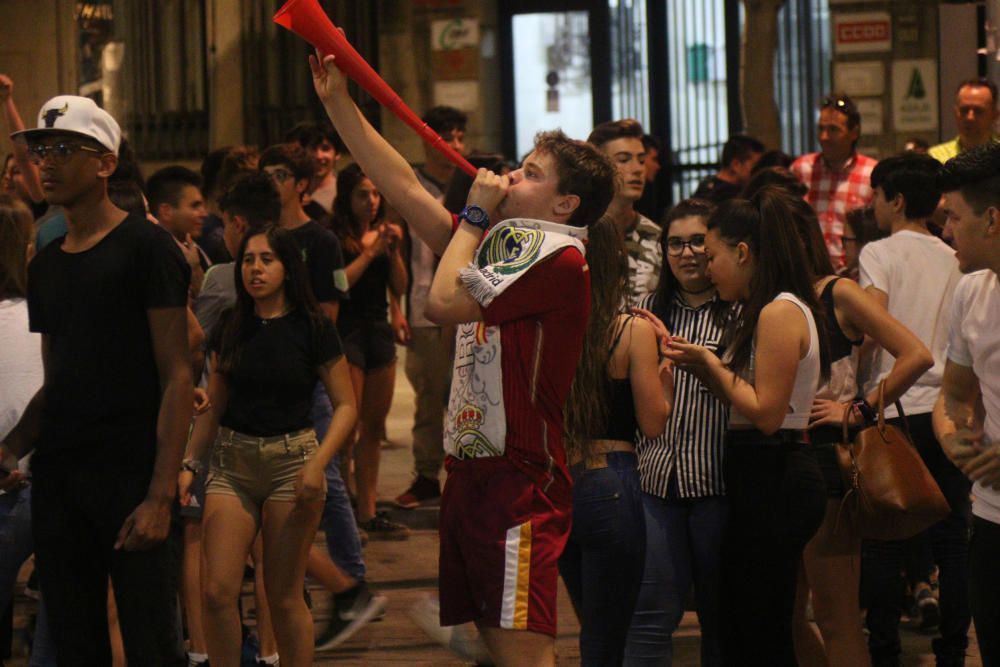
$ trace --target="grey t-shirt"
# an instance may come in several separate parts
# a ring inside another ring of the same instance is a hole
[[[235,261],[211,266],[205,273],[201,291],[193,301],[192,308],[197,319],[205,334],[206,341],[210,339],[214,329],[223,311],[233,306],[236,300],[235,275]]]

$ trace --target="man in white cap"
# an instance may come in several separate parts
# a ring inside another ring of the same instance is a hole
[[[174,625],[175,583],[165,542],[193,401],[185,315],[190,270],[169,233],[145,219],[116,208],[107,197],[107,179],[116,169],[121,133],[116,121],[87,97],[57,96],[41,107],[36,128],[11,135],[26,144],[32,160],[39,166],[43,191],[48,202],[65,208],[68,233],[39,252],[29,267],[28,307],[31,331],[41,333],[45,382],[6,441],[0,464],[5,470],[33,447],[33,526],[38,570],[60,664],[111,664],[106,607],[108,577],[113,581],[127,660],[134,665],[184,665]]]

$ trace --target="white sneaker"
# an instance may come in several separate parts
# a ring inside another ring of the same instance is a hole
[[[462,625],[446,627],[440,624],[440,605],[437,597],[427,596],[412,606],[408,612],[410,619],[431,638],[464,659],[474,662],[478,665],[494,665],[493,661],[474,623],[467,623]]]

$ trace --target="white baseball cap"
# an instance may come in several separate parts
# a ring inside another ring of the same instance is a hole
[[[121,140],[121,128],[112,116],[102,109],[91,98],[69,95],[61,95],[51,99],[42,106],[38,116],[37,128],[13,133],[10,137],[18,141],[28,142],[38,139],[47,134],[60,133],[73,134],[93,139],[117,156]]]

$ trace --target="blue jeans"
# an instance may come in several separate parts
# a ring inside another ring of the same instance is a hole
[[[355,519],[346,487],[340,473],[341,456],[337,453],[326,467],[327,493],[320,525],[325,534],[329,553],[334,562],[349,576],[362,582],[366,576],[366,569],[362,554],[362,549]],[[318,441],[322,443],[332,419],[332,406],[323,383],[319,381],[314,390],[313,403],[310,415]]]
[[[910,431],[917,450],[950,506],[951,512],[947,517],[925,531],[939,572],[941,619],[939,629],[942,636],[931,641],[938,665],[963,665],[971,616],[969,605],[969,550],[968,543],[971,483],[945,456],[933,433],[930,413],[908,416]],[[901,614],[902,580],[899,575],[904,561],[905,542],[865,540],[862,550],[862,587],[868,606],[866,622],[869,633],[869,648],[874,666],[898,664],[901,648],[898,628]],[[892,419],[891,423],[902,428],[901,419]]]
[[[720,626],[721,572],[721,553],[723,532],[728,512],[728,500],[722,496],[685,499],[666,499],[643,493],[646,527],[646,554],[644,575],[629,634],[624,664],[629,667],[658,667],[672,664],[672,636],[683,616],[685,598],[693,582],[701,634],[701,664],[706,667],[715,667],[722,664]]]
[[[621,665],[629,627],[642,579],[646,535],[636,457],[635,453],[614,452],[607,454],[607,468],[585,469],[574,465],[573,518],[571,534],[559,563],[559,568],[580,620],[581,663],[583,667]]]
[[[6,608],[11,600],[18,573],[21,567],[34,550],[33,534],[31,528],[31,490],[30,486],[17,492],[0,495],[0,609]],[[47,667],[56,665],[54,647],[51,642],[44,603],[40,603],[38,608],[36,626],[30,664],[31,667]]]

